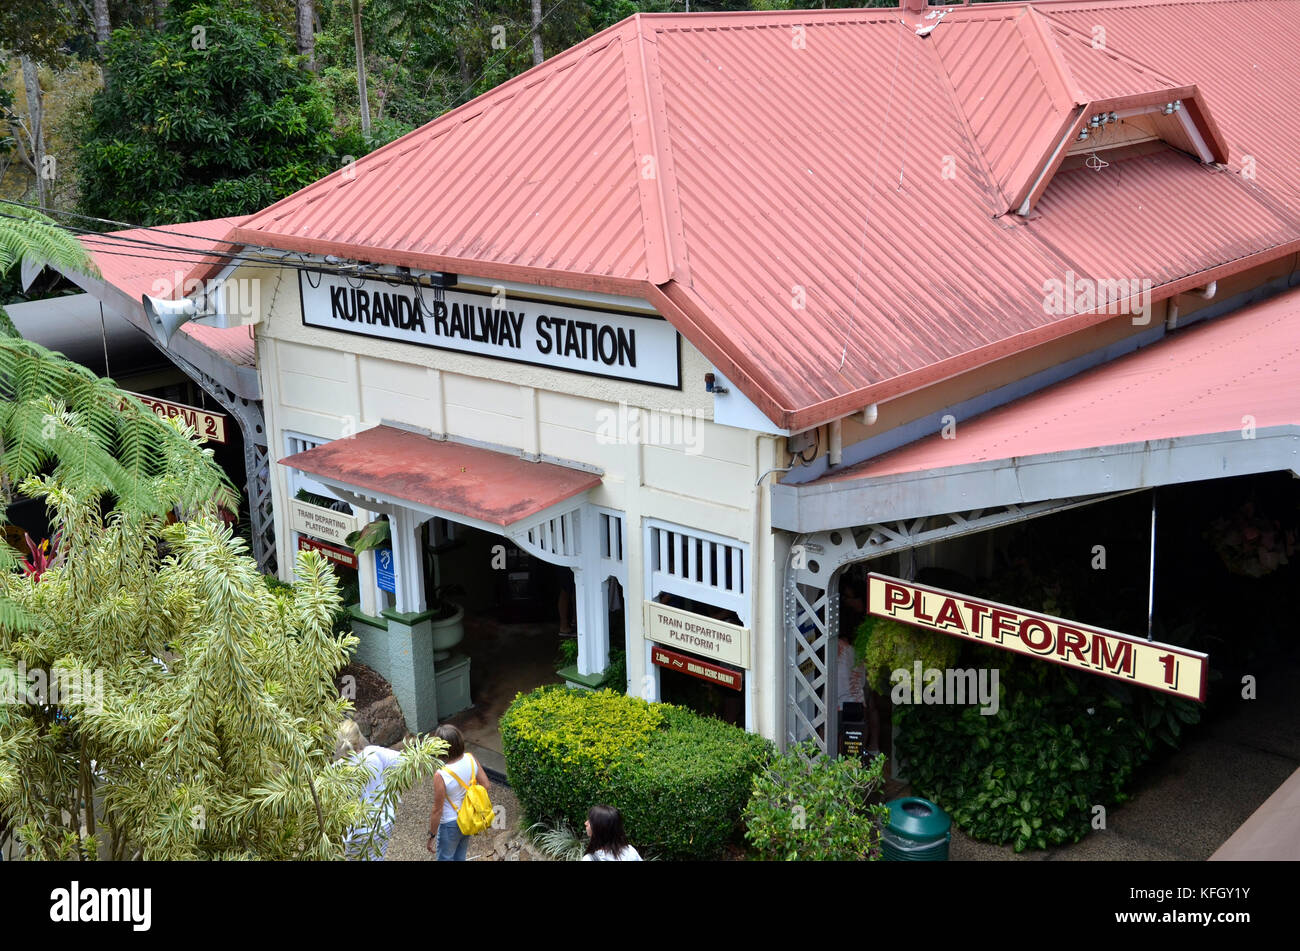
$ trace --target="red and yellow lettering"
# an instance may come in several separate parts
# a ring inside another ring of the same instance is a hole
[[[893,610],[897,607],[907,605],[910,599],[908,590],[900,585],[892,584],[887,582],[885,585],[885,611],[893,617],[895,611]]]
[[[1057,655],[1063,658],[1068,650],[1073,653],[1080,664],[1087,664],[1082,648],[1087,644],[1087,638],[1081,631],[1062,625],[1058,629]]]
[[[950,627],[954,626],[964,633],[966,630],[956,603],[953,598],[946,598],[935,619],[935,624]]]
[[[1026,618],[1019,626],[1018,633],[1023,643],[1032,651],[1039,653],[1047,653],[1051,651],[1054,638],[1051,627],[1044,621],[1034,618]],[[1035,641],[1030,634],[1036,630],[1042,637],[1041,641]]]

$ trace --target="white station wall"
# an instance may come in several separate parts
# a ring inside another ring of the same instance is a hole
[[[644,581],[642,519],[658,519],[731,537],[749,546],[754,631],[753,666],[748,678],[758,732],[776,735],[776,676],[780,658],[776,586],[766,504],[757,505],[755,483],[762,471],[778,464],[778,439],[715,423],[703,376],[714,368],[689,342],[681,340],[681,390],[625,382],[303,326],[296,272],[288,268],[270,281],[274,286],[261,299],[270,302],[256,331],[272,459],[285,455],[287,432],[330,441],[391,420],[492,445],[598,467],[605,475],[592,500],[625,513],[629,584],[626,593],[629,648],[639,640]],[[657,445],[626,438],[636,411],[655,411],[669,445]],[[282,575],[288,580],[293,568],[292,531],[277,521],[277,546]],[[273,465],[272,481],[278,520],[287,491],[284,467]],[[629,681],[637,685],[645,673],[643,651],[628,649]],[[765,543],[754,547],[756,527]]]

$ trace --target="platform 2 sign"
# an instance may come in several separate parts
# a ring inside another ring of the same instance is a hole
[[[227,444],[227,415],[220,413],[210,412],[201,408],[164,400],[148,395],[133,392],[129,395],[134,396],[142,402],[154,413],[163,418],[179,418],[195,431],[200,440],[220,444]]]
[[[1181,648],[886,576],[872,573],[868,577],[868,613],[934,631],[1198,701],[1205,701],[1208,676],[1208,655]]]
[[[730,670],[687,655],[676,652],[654,645],[651,651],[651,658],[654,665],[689,675],[737,691],[743,690],[743,675],[739,672]]]

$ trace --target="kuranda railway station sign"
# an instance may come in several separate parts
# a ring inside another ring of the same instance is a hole
[[[492,295],[448,289],[438,301],[432,288],[405,283],[299,271],[304,325],[389,340],[673,388],[680,388],[679,336],[671,324],[659,317],[606,311],[500,295]]]

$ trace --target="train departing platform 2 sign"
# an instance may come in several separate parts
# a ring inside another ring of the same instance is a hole
[[[1208,655],[1181,648],[882,575],[873,573],[868,576],[870,614],[920,627],[1183,697],[1204,702],[1208,677]]]

